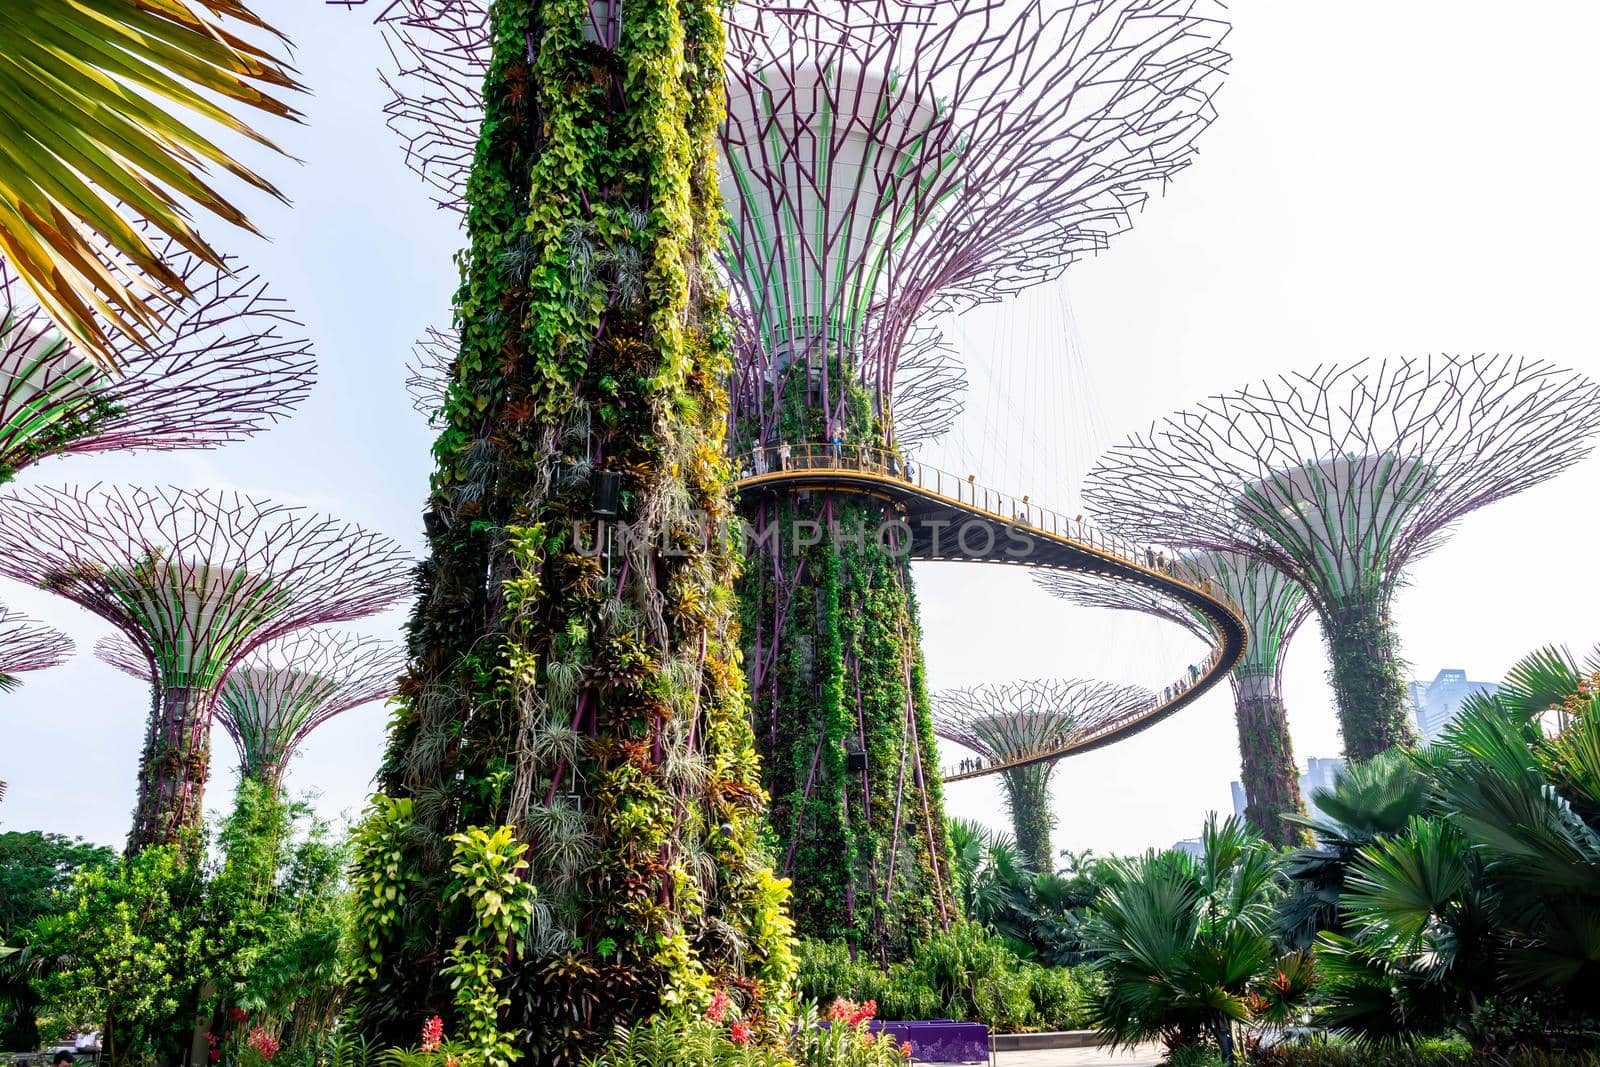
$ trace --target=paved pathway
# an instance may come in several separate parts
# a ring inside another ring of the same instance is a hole
[[[1152,1044],[1140,1046],[1135,1051],[1119,1050],[1115,1052],[1093,1048],[1023,1051],[999,1053],[996,1058],[997,1067],[1157,1067],[1163,1060],[1161,1045]]]
[[[1121,1050],[1114,1052],[1090,1048],[1003,1052],[996,1055],[996,1067],[1157,1067],[1163,1060],[1161,1045],[1150,1044],[1140,1046],[1132,1052]]]

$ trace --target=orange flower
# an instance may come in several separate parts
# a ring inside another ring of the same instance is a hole
[[[908,1041],[904,1041],[900,1048],[901,1053],[909,1059],[913,1053],[913,1048],[912,1043]]]

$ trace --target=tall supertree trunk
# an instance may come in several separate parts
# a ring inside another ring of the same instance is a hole
[[[890,514],[859,498],[822,493],[803,501],[776,498],[758,501],[754,518],[758,549],[740,585],[757,743],[762,752],[779,849],[778,872],[794,882],[793,910],[800,933],[821,938],[842,938],[880,962],[905,955],[921,939],[951,920],[948,845],[910,569],[891,541],[877,538]]]
[[[1054,821],[1050,805],[1049,782],[1052,765],[1036,764],[1002,772],[1017,848],[1035,873],[1051,873],[1055,870],[1051,838]]]
[[[1399,644],[1388,615],[1387,597],[1369,593],[1354,595],[1342,603],[1322,610],[1321,620],[1330,658],[1330,679],[1338,706],[1346,758],[1359,763],[1396,747],[1413,747],[1418,739],[1407,710],[1408,699],[1399,654]]]
[[[510,823],[528,845],[540,908],[528,941],[505,961],[503,1025],[534,1064],[574,1063],[625,1024],[728,988],[758,1025],[791,976],[783,898],[757,842],[763,802],[738,656],[732,587],[737,561],[724,442],[729,341],[722,296],[710,265],[721,227],[713,152],[722,103],[720,8],[709,0],[628,0],[617,37],[591,26],[588,0],[498,0],[489,11],[495,45],[484,88],[486,115],[467,198],[470,244],[457,303],[462,345],[446,404],[428,519],[430,549],[410,630],[413,663],[379,780],[385,794],[410,801],[413,821],[401,833],[406,907],[381,937],[362,993],[368,1026],[401,1045],[414,1041],[417,1019],[453,1014],[440,969],[468,916],[447,895],[450,833]]]
[[[1287,815],[1301,815],[1305,812],[1279,679],[1274,674],[1239,675],[1232,676],[1241,760],[1241,778],[1247,796],[1246,819],[1270,844],[1296,846],[1310,843],[1307,830],[1283,819]]]
[[[210,765],[210,717],[204,696],[190,689],[175,687],[155,694],[140,766],[138,793],[127,849],[129,855],[150,846],[173,843],[201,826],[203,796]]]

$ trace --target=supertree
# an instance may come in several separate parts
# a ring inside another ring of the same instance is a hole
[[[108,326],[104,329],[119,369],[107,372],[65,340],[4,260],[0,258],[0,482],[43,457],[83,452],[204,448],[239,439],[281,419],[306,398],[314,378],[315,365],[306,341],[294,338],[295,323],[282,303],[268,294],[262,281],[228,262],[223,269],[207,263],[168,240],[160,256],[173,267],[191,295],[173,308],[155,293],[145,297],[163,321],[151,337],[132,341]]]
[[[1600,424],[1600,387],[1584,376],[1515,356],[1438,356],[1327,366],[1262,382],[1166,418],[1108,453],[1087,476],[1085,499],[1119,533],[1177,547],[1253,555],[1302,586],[1322,625],[1347,756],[1360,761],[1413,739],[1390,605],[1409,561],[1440,543],[1450,526],[1471,511],[1550,478],[1587,455]]]
[[[795,4],[743,3],[729,15],[728,116],[722,127],[721,186],[732,220],[723,255],[738,324],[731,382],[734,449],[756,456],[785,441],[826,439],[911,445],[936,407],[900,397],[928,315],[994,299],[1055,275],[1129,225],[1132,212],[1190,162],[1226,63],[1220,5],[1192,0],[808,0]],[[943,891],[949,871],[914,601],[906,562],[824,543],[797,559],[756,558],[739,589],[757,736],[800,929],[898,953],[950,914]],[[459,209],[485,95],[479,87],[489,52],[489,6],[479,0],[398,0],[379,14],[395,61],[389,118],[406,143],[408,163],[438,192],[442,206]],[[884,518],[884,508],[818,493],[811,501],[758,500],[751,516],[762,531],[810,522],[870,529]],[[616,3],[590,4],[583,33],[597,47],[613,32]],[[585,268],[614,276],[623,261],[594,256],[577,243]],[[852,775],[844,736],[854,735],[869,769]]]
[[[408,558],[396,543],[347,523],[231,493],[167,489],[96,487],[85,490],[26,489],[0,499],[0,574],[61,595],[117,626],[145,658],[156,692],[141,764],[129,850],[171,841],[198,824],[209,765],[209,730],[219,688],[233,668],[258,647],[304,626],[364,617],[390,606],[411,590]]]
[[[901,449],[903,428],[918,417],[894,400],[909,341],[928,316],[990,301],[1059,275],[1074,260],[1104,248],[1149,196],[1190,163],[1226,64],[1220,8],[1183,0],[946,0],[743,5],[732,15],[722,187],[731,222],[725,261],[743,331],[732,384],[733,437],[755,462],[798,441]],[[864,944],[881,957],[903,953],[947,916],[948,854],[913,589],[907,559],[853,533],[883,529],[898,516],[887,502],[857,495],[773,491],[743,495],[758,540],[741,586],[754,716],[786,872],[794,878],[796,923],[806,933]],[[845,533],[800,550],[768,534],[811,524]]]
[[[215,715],[234,742],[239,756],[241,775],[278,791],[290,758],[313,730],[345,711],[395,695],[405,659],[401,647],[377,638],[332,632],[314,627],[295,630],[257,649],[233,666],[219,687],[215,702]],[[98,642],[95,651],[101,659],[137,678],[156,684],[146,656],[127,637],[115,636]]]
[[[418,1021],[439,1013],[452,1032],[502,1032],[532,1064],[586,1060],[623,1023],[707,1006],[714,989],[737,997],[743,1023],[775,1040],[792,971],[785,884],[769,870],[759,828],[763,799],[739,662],[732,581],[738,562],[725,385],[733,340],[714,257],[722,239],[714,154],[724,92],[721,0],[627,4],[625,32],[593,13],[618,11],[614,0],[497,0],[478,23],[481,117],[466,118],[466,247],[452,323],[460,334],[441,404],[428,409],[439,434],[425,522],[429,548],[408,633],[410,657],[354,876],[375,901],[358,979],[362,1027],[384,1042],[410,1043]],[[459,877],[459,851],[480,840],[496,854],[482,858],[537,889],[536,907],[504,910],[513,938],[481,948],[472,977],[459,970],[463,954],[484,941],[486,925]],[[407,900],[402,910],[381,904],[391,890]]]
[[[17,675],[58,666],[66,661],[74,652],[74,643],[67,635],[42,624],[19,612],[0,606],[0,692],[9,692],[22,684]]]
[[[1008,764],[1046,752],[1069,754],[1074,742],[1094,736],[1101,728],[1146,711],[1159,701],[1156,694],[1144,688],[1091,680],[1043,679],[941,691],[933,697],[933,723],[938,736],[977,753],[980,758],[996,764]],[[1035,871],[1047,873],[1055,869],[1050,835],[1055,822],[1050,802],[1049,784],[1060,757],[1012,766],[1000,772],[1017,845]]]
[[[1270,841],[1284,846],[1305,843],[1305,832],[1282,816],[1305,813],[1282,694],[1282,666],[1288,643],[1312,610],[1301,586],[1262,560],[1235,552],[1195,551],[1181,554],[1182,561],[1209,578],[1243,608],[1250,634],[1249,646],[1230,674],[1241,758],[1241,777],[1247,796],[1246,818]],[[1125,583],[1115,583],[1076,573],[1044,573],[1035,576],[1035,582],[1053,594],[1083,606],[1140,612],[1175,623],[1205,641],[1213,640],[1206,620],[1156,592]]]

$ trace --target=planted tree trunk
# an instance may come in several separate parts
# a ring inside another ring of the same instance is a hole
[[[737,557],[726,455],[728,332],[712,259],[721,237],[713,152],[723,102],[720,7],[712,0],[629,0],[616,41],[588,32],[589,0],[496,0],[489,12],[494,47],[485,86],[485,120],[466,197],[470,239],[457,304],[462,341],[445,407],[427,523],[430,550],[409,632],[412,661],[379,780],[385,794],[414,802],[399,835],[405,903],[391,926],[374,933],[373,965],[361,988],[366,1026],[396,1044],[413,1044],[418,1020],[441,1013],[449,1033],[460,1018],[444,968],[472,916],[450,903],[449,834],[509,823],[528,844],[538,909],[505,961],[499,1025],[531,1064],[577,1063],[616,1030],[673,1006],[700,1006],[713,989],[736,989],[751,1025],[766,1026],[768,1003],[784,997],[792,969],[783,889],[765,866],[757,833],[763,801],[738,656],[732,587]]]
[[[755,521],[756,549],[739,586],[756,731],[779,844],[779,873],[793,881],[793,912],[798,930],[807,936],[845,940],[881,960],[898,958],[953,918],[942,797],[908,562],[899,557],[893,529],[878,537],[892,513],[854,498],[823,493],[804,501],[776,498],[762,502]]]
[[[1054,821],[1050,807],[1049,778],[1054,764],[1035,764],[1006,771],[1002,774],[1016,845],[1035,873],[1051,873],[1055,869],[1051,833]]]
[[[1285,847],[1309,844],[1309,835],[1305,828],[1286,821],[1283,816],[1305,812],[1279,680],[1273,675],[1239,676],[1233,678],[1236,716],[1241,753],[1241,775],[1247,799],[1246,819],[1268,842]]]
[[[204,788],[209,770],[210,723],[207,705],[192,689],[172,687],[155,698],[140,766],[139,789],[127,850],[131,854],[149,846],[173,843],[201,825]]]
[[[1361,595],[1323,612],[1322,622],[1331,660],[1330,677],[1338,706],[1346,757],[1353,761],[1362,762],[1392,748],[1414,746],[1418,739],[1408,711],[1408,700],[1397,641],[1383,597]]]

